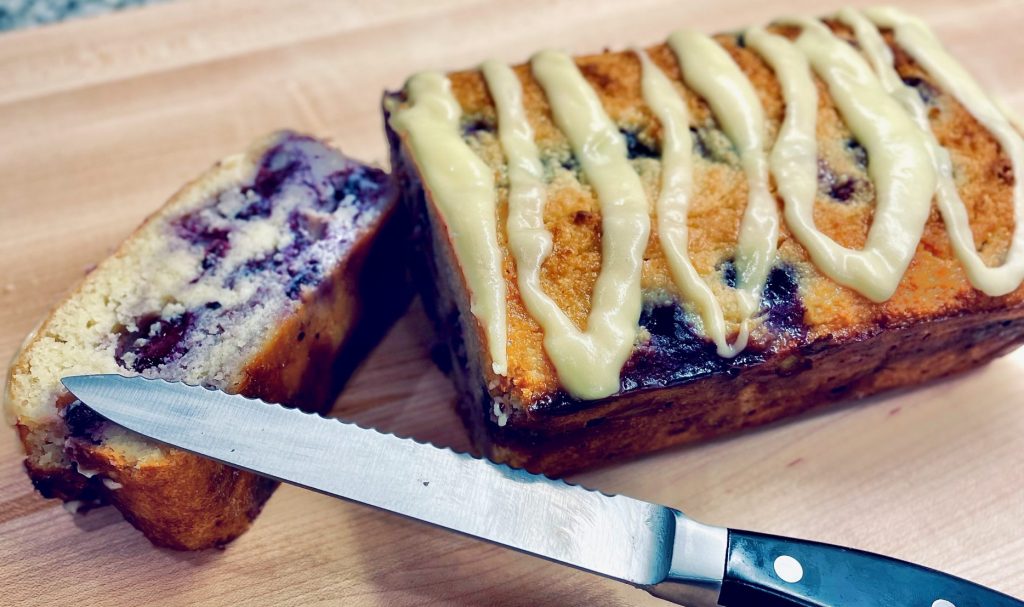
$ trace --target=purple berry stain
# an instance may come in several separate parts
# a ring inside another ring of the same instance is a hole
[[[689,128],[693,142],[693,151],[699,156],[705,159],[711,159],[711,153],[706,141],[702,130],[692,126]]]
[[[210,226],[202,216],[199,210],[185,215],[176,221],[175,226],[178,236],[190,244],[204,248],[201,266],[204,271],[210,270],[216,267],[221,259],[226,255],[230,248],[229,231],[225,228],[217,228]]]
[[[482,116],[477,117],[465,118],[461,126],[462,133],[463,137],[471,137],[476,136],[482,132],[494,132],[495,128],[494,122]]]
[[[725,285],[731,288],[736,288],[738,279],[737,271],[734,259],[731,258],[721,261],[717,268],[722,273],[722,280]]]
[[[914,76],[905,76],[901,78],[904,83],[916,89],[922,101],[926,104],[933,104],[939,95],[938,89],[930,81]]]
[[[154,314],[145,316],[136,321],[136,331],[126,331],[119,336],[114,359],[124,368],[139,372],[175,361],[185,353],[183,340],[193,324],[194,316],[193,312],[186,312],[178,316],[165,320]]]
[[[799,294],[799,281],[796,269],[789,265],[781,265],[773,268],[769,274],[762,296],[761,307],[761,313],[766,316],[765,321],[768,327],[776,334],[793,338],[802,338],[806,335],[807,327],[804,321],[805,310]]]
[[[856,193],[858,188],[858,182],[857,178],[847,175],[842,175],[835,173],[831,167],[823,159],[819,159],[818,164],[818,178],[819,188],[834,200],[845,203],[850,201]]]
[[[286,289],[286,295],[291,299],[298,299],[304,287],[314,287],[320,280],[322,276],[322,269],[318,261],[313,260],[305,267],[298,270],[291,279]]]

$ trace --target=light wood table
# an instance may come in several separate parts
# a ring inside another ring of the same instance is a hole
[[[581,52],[655,42],[680,25],[716,32],[790,13],[821,13],[832,7],[810,0],[768,2],[655,0],[579,2],[452,0],[380,2],[182,1],[0,36],[0,359],[7,360],[27,332],[63,292],[181,184],[215,161],[271,129],[290,127],[334,138],[349,153],[386,163],[378,105],[381,93],[418,69],[467,67],[493,55],[513,62],[546,45]],[[705,521],[857,546],[938,567],[1016,595],[1024,595],[1024,358],[1023,351],[965,376],[855,404],[839,406],[780,425],[581,475],[589,486],[676,506]],[[251,531],[225,550],[188,554],[155,549],[108,507],[75,519],[31,491],[12,430],[0,432],[0,605],[592,605],[660,604],[638,590],[289,486],[277,492]],[[415,305],[362,367],[336,406],[336,414],[437,443],[466,449],[466,434],[452,412],[453,389],[428,360],[426,319]],[[1024,111],[1024,7],[1013,2],[908,1],[985,84]]]

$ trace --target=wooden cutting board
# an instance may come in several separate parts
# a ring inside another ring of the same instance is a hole
[[[416,69],[467,67],[491,56],[518,62],[540,47],[555,46],[578,52],[654,43],[681,25],[714,32],[793,13],[823,13],[832,8],[814,0],[749,1],[645,0],[588,2],[440,0],[434,2],[181,0],[172,3],[40,29],[0,35],[0,359],[7,361],[25,334],[74,282],[183,182],[270,129],[289,127],[332,138],[350,153],[386,164],[378,104],[382,89],[398,87]],[[668,504],[708,522],[845,544],[909,559],[1024,597],[1024,354],[1023,350],[964,376],[854,404],[836,406],[783,424],[581,475],[577,480],[595,488]],[[0,605],[18,605],[658,605],[639,590],[292,487],[279,489],[252,530],[225,550],[188,554],[154,548],[108,507],[76,518],[35,494],[24,475],[13,431],[0,431]],[[426,357],[429,338],[423,313],[417,303],[364,364],[336,405],[336,415],[463,450],[469,443],[452,409],[453,390]],[[1007,1],[918,0],[904,3],[926,18],[985,85],[1023,112],[1024,6]]]

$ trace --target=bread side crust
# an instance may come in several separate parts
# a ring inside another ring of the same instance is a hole
[[[499,390],[504,379],[493,372],[486,343],[486,330],[471,311],[470,295],[465,276],[457,260],[451,237],[429,191],[423,184],[418,168],[401,135],[390,127],[389,121],[395,97],[385,94],[382,104],[386,134],[389,144],[392,171],[399,188],[400,203],[412,226],[411,246],[413,253],[410,257],[412,275],[437,338],[447,357],[439,362],[455,385],[459,397],[456,406],[474,445],[481,448],[488,443],[487,428],[497,423],[492,392]]]
[[[630,393],[575,412],[554,411],[537,419],[530,429],[485,426],[481,448],[494,459],[534,471],[562,475],[664,449],[767,424],[837,402],[859,400],[887,390],[906,387],[969,371],[1009,352],[1024,342],[1024,310],[1018,309],[950,317],[914,323],[879,331],[869,336],[819,341],[786,355],[774,357],[737,374],[720,373],[673,387]]]

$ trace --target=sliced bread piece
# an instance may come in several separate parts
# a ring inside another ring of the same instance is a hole
[[[245,531],[275,487],[274,482],[151,442],[101,419],[62,388],[61,376],[91,373],[138,374],[205,385],[316,411],[328,409],[353,360],[408,303],[395,217],[396,190],[386,172],[352,160],[318,140],[283,131],[259,141],[244,154],[227,158],[184,188],[152,216],[62,302],[28,340],[10,369],[5,408],[25,447],[27,472],[42,495],[62,499],[74,508],[109,502],[156,544],[181,549],[200,549],[227,543]]]

